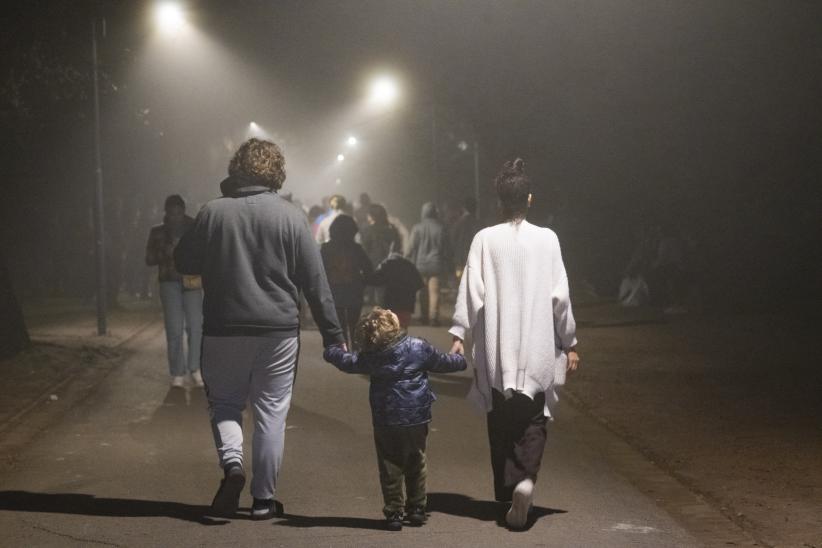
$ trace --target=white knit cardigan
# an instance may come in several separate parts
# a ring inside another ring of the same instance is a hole
[[[567,350],[576,345],[575,324],[570,301],[568,281],[557,236],[552,230],[521,221],[500,224],[482,230],[474,237],[460,284],[451,333],[464,340],[471,329],[473,342],[474,382],[468,397],[483,413],[492,409],[491,389],[520,391],[532,398],[541,391],[546,395],[545,415],[551,417],[551,408],[557,400],[556,387],[565,383]]]

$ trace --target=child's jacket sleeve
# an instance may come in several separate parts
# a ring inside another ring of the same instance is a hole
[[[430,357],[426,360],[425,367],[428,371],[438,373],[447,373],[465,370],[467,366],[465,358],[463,355],[452,353],[442,353],[429,344]]]
[[[365,365],[359,359],[359,355],[355,353],[347,352],[343,349],[342,345],[334,345],[326,347],[323,356],[325,361],[333,365],[340,370],[346,373],[362,373],[367,374],[369,372]]]

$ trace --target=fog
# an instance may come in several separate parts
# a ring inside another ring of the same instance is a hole
[[[161,221],[160,205],[167,194],[180,193],[188,200],[190,212],[219,193],[218,186],[235,147],[255,133],[283,145],[289,175],[284,189],[308,207],[337,192],[354,201],[365,191],[410,226],[424,201],[454,202],[474,192],[473,154],[458,144],[479,144],[480,205],[486,225],[496,221],[492,177],[506,159],[522,156],[537,185],[532,221],[554,227],[563,242],[572,278],[594,285],[601,294],[612,293],[634,245],[633,236],[641,227],[665,221],[692,240],[706,295],[719,306],[753,308],[806,302],[818,285],[808,268],[818,256],[821,158],[822,36],[822,10],[813,2],[661,2],[657,1],[523,2],[200,2],[186,3],[187,29],[174,37],[159,35],[151,19],[152,3],[78,3],[34,2],[3,8],[3,102],[6,199],[3,204],[3,252],[19,294],[30,300],[57,291],[83,294],[94,280],[85,265],[91,248],[90,215],[94,179],[90,91],[90,21],[94,16],[106,19],[106,37],[101,39],[103,168],[109,245],[138,254],[149,225]],[[380,110],[367,102],[369,81],[390,72],[401,89],[395,105]],[[350,134],[359,139],[355,149],[345,145]],[[68,281],[55,282],[55,272],[64,272]]]

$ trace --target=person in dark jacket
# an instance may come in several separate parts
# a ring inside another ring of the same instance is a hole
[[[384,206],[380,204],[371,204],[368,211],[367,223],[361,231],[362,239],[362,245],[373,264],[378,265],[393,252],[402,252],[402,238],[396,227],[389,222],[387,212]]]
[[[366,224],[360,224],[362,240],[362,245],[373,265],[378,265],[393,252],[401,252],[403,248],[403,242],[399,230],[388,219],[388,212],[382,204],[371,204],[368,209]],[[366,301],[375,304],[381,303],[384,297],[382,288],[371,288],[366,292]]]
[[[474,197],[468,195],[463,202],[459,217],[456,220],[451,228],[450,232],[452,248],[454,252],[454,265],[456,269],[455,274],[458,280],[459,279],[466,264],[471,244],[475,235],[479,229],[479,223],[476,217],[476,209],[477,204]]]
[[[326,346],[344,344],[321,257],[304,214],[277,194],[285,179],[285,160],[277,144],[252,138],[241,145],[228,166],[229,177],[220,184],[223,196],[206,204],[197,216],[193,229],[184,235],[175,251],[176,268],[183,274],[201,274],[204,291],[204,335],[201,367],[209,403],[213,434],[224,478],[212,504],[212,514],[229,517],[235,515],[245,481],[242,418],[247,398],[251,402],[254,417],[252,497],[252,519],[268,519],[282,510],[273,500],[283,453],[286,417],[289,409],[299,347],[300,292],[304,295]]]
[[[350,215],[340,214],[330,225],[330,241],[321,245],[321,254],[338,316],[347,345],[352,348],[353,332],[361,314],[366,281],[373,272],[372,264],[362,247],[354,241],[358,230],[356,221]]]
[[[441,353],[424,340],[408,336],[402,331],[396,314],[389,310],[376,308],[357,325],[357,337],[361,346],[361,352],[350,353],[340,346],[329,346],[324,353],[324,359],[345,373],[370,374],[369,395],[377,454],[387,527],[391,530],[402,529],[403,511],[412,525],[422,525],[426,520],[426,468],[425,451],[432,404],[436,399],[429,385],[428,372],[445,373],[465,370],[467,364],[463,355]],[[403,483],[405,483],[407,498],[403,495]]]
[[[438,212],[434,203],[428,202],[422,206],[421,222],[414,226],[411,233],[408,257],[415,265],[422,276],[426,287],[420,292],[421,318],[423,323],[439,326],[439,308],[440,286],[445,280],[445,276],[452,271],[452,260],[449,240],[444,225],[440,222]]]
[[[192,382],[197,386],[204,386],[200,370],[200,357],[203,317],[203,292],[197,279],[181,275],[175,268],[173,253],[176,246],[184,234],[193,227],[194,220],[185,214],[185,201],[181,196],[175,194],[167,197],[165,201],[165,215],[162,223],[151,228],[146,247],[145,258],[146,266],[158,266],[159,289],[163,312],[167,344],[167,353],[172,387],[184,388],[186,375],[191,374]],[[183,338],[185,332],[187,341],[187,357],[185,351]]]
[[[390,309],[398,316],[401,327],[406,330],[410,324],[415,305],[417,292],[425,286],[423,280],[413,263],[403,257],[400,253],[394,252],[382,261],[369,279],[368,283],[385,289],[382,295],[380,304],[384,308]]]

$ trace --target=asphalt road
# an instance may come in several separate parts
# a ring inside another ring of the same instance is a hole
[[[438,396],[429,441],[429,524],[395,533],[381,530],[381,502],[367,399],[367,379],[340,373],[322,361],[320,339],[316,332],[304,331],[299,373],[288,424],[285,461],[277,498],[285,504],[286,518],[256,523],[243,517],[233,520],[209,520],[201,517],[221,478],[210,433],[203,391],[169,389],[162,326],[158,323],[129,343],[137,352],[106,377],[90,397],[59,418],[18,456],[17,465],[0,476],[0,545],[5,546],[456,546],[700,546],[705,543],[687,531],[642,490],[624,478],[591,440],[591,420],[567,404],[560,406],[558,421],[549,426],[549,441],[535,497],[537,520],[529,531],[513,533],[498,525],[492,490],[484,418],[476,414],[464,399],[472,373],[437,376],[432,383]],[[420,328],[413,331],[446,349],[446,331]],[[246,492],[240,505],[247,509],[251,497]]]

